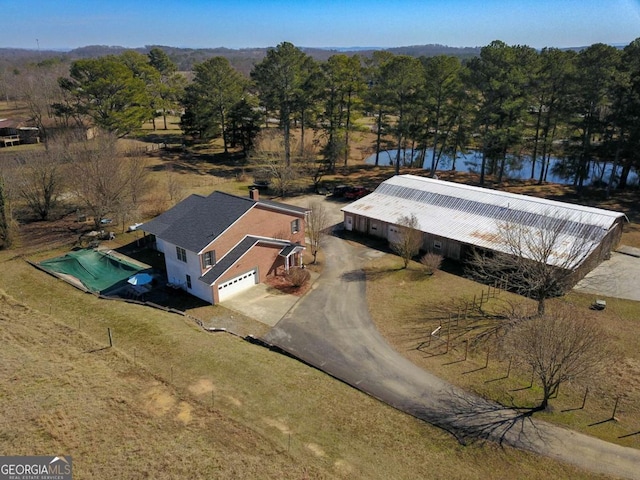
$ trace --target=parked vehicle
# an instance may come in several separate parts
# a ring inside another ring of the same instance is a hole
[[[345,191],[344,197],[348,199],[358,199],[363,197],[370,193],[370,190],[363,186],[354,186],[356,187],[351,187],[346,193]]]
[[[338,185],[333,188],[332,196],[337,197],[344,197],[346,192],[351,188],[350,186],[346,185]]]

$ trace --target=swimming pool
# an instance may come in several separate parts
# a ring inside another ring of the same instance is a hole
[[[124,286],[128,278],[138,273],[149,269],[134,264],[107,252],[90,249],[83,249],[70,252],[62,256],[43,261],[38,264],[44,270],[61,274],[63,279],[65,275],[75,278],[87,289],[96,293],[103,293]]]

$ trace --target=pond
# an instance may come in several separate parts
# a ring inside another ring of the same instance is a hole
[[[513,179],[531,179],[531,156],[525,155],[520,157],[508,157],[505,167],[504,178]],[[481,152],[471,150],[465,154],[459,153],[455,160],[455,170],[463,172],[480,173],[482,158]],[[561,158],[551,157],[546,177],[547,182],[563,184],[573,184],[573,175],[567,176],[562,175],[565,160]],[[610,162],[604,165],[604,172],[602,171],[603,165],[599,162],[591,162],[591,167],[589,178],[585,181],[585,185],[589,185],[596,181],[608,182],[613,166]],[[401,150],[400,162],[402,166],[407,166],[420,160],[423,153],[422,150],[414,150],[412,155],[412,150]],[[380,151],[379,160],[379,166],[390,166],[395,165],[397,150]],[[449,156],[442,155],[436,170],[451,170],[453,165],[453,159]],[[433,149],[427,149],[425,154],[422,168],[431,169],[431,164]],[[639,179],[636,171],[631,171],[628,177],[627,185],[638,185]],[[538,158],[535,165],[533,178],[538,179],[540,175],[541,162]],[[375,154],[373,154],[364,160],[367,165],[375,165]],[[616,172],[616,180],[621,169],[619,167]]]

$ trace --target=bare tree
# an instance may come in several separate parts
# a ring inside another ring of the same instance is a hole
[[[4,175],[0,171],[0,249],[8,248],[12,245],[15,233],[8,192],[5,185]]]
[[[45,143],[47,142],[48,136],[48,125],[53,117],[52,104],[61,101],[62,97],[62,93],[57,79],[65,74],[65,70],[68,70],[68,65],[54,61],[47,61],[36,65],[25,67],[20,73],[17,88],[18,94],[26,107],[32,124],[36,126]]]
[[[326,210],[323,204],[319,202],[314,202],[309,205],[309,211],[306,222],[306,232],[310,242],[311,252],[313,256],[313,263],[316,264],[317,254],[320,248],[320,243],[325,231],[329,225],[329,218]]]
[[[298,178],[298,173],[292,165],[288,164],[285,158],[285,151],[284,140],[281,133],[276,130],[265,130],[259,134],[256,140],[254,148],[250,156],[251,161],[255,167],[256,177],[268,179],[281,196],[284,196],[290,192],[296,179]]]
[[[169,164],[166,169],[166,184],[167,192],[170,201],[173,206],[185,198],[185,189],[181,182],[177,173],[173,169]]]
[[[141,157],[129,154],[125,154],[126,161],[121,162],[124,175],[127,180],[127,188],[114,205],[114,213],[116,214],[124,232],[127,221],[138,216],[142,198],[152,187],[152,183],[149,174],[149,163],[145,157]]]
[[[442,264],[443,260],[443,256],[430,252],[424,255],[420,258],[420,262],[425,268],[428,275],[432,275],[438,270],[439,270]]]
[[[522,223],[517,219],[499,222],[493,243],[501,250],[490,252],[475,250],[469,263],[471,275],[481,281],[493,282],[508,277],[508,285],[519,293],[538,301],[538,315],[545,313],[545,301],[549,298],[562,294],[571,286],[576,268],[580,266],[598,242],[603,229],[565,218],[555,218],[549,215],[540,215],[534,225]]]
[[[96,139],[89,141],[79,141],[69,145],[68,156],[70,167],[71,189],[76,196],[93,215],[96,228],[100,227],[101,220],[108,214],[118,214],[123,221],[134,212],[143,194],[147,192],[150,187],[148,179],[148,171],[144,159],[123,155],[117,148],[117,140],[114,134],[102,132]]]
[[[549,402],[557,393],[560,385],[569,382],[593,381],[601,373],[605,372],[610,365],[614,356],[607,337],[594,320],[586,317],[568,305],[555,308],[553,312],[539,316],[513,319],[515,323],[508,331],[504,344],[507,353],[522,364],[531,369],[540,382],[543,390],[543,397],[539,406],[534,410],[545,410]]]
[[[403,259],[404,264],[403,268],[407,268],[409,262],[414,256],[418,254],[423,241],[423,235],[419,228],[419,222],[415,214],[408,216],[400,216],[397,223],[399,228],[397,238],[390,243],[391,249]]]
[[[66,176],[64,161],[64,144],[52,139],[44,152],[38,151],[25,151],[16,157],[16,164],[14,186],[18,195],[23,198],[32,212],[42,220],[47,220],[52,210],[56,206],[59,195],[63,192]]]
[[[284,137],[281,130],[268,129],[261,132],[256,139],[254,148],[250,156],[250,160],[255,169],[255,177],[269,179],[273,187],[281,197],[293,191],[301,178],[307,175],[311,177],[314,183],[319,182],[322,173],[321,166],[317,160],[316,145],[312,140],[301,145],[296,142],[292,145],[293,151],[298,153],[290,157],[289,164],[286,159]]]

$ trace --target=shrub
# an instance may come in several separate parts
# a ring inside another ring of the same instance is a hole
[[[433,253],[428,253],[421,257],[420,263],[426,267],[427,274],[431,275],[440,269],[443,260],[443,256]]]
[[[310,278],[310,273],[306,269],[298,267],[293,267],[287,272],[285,276],[288,281],[295,287],[300,287],[304,285]]]

